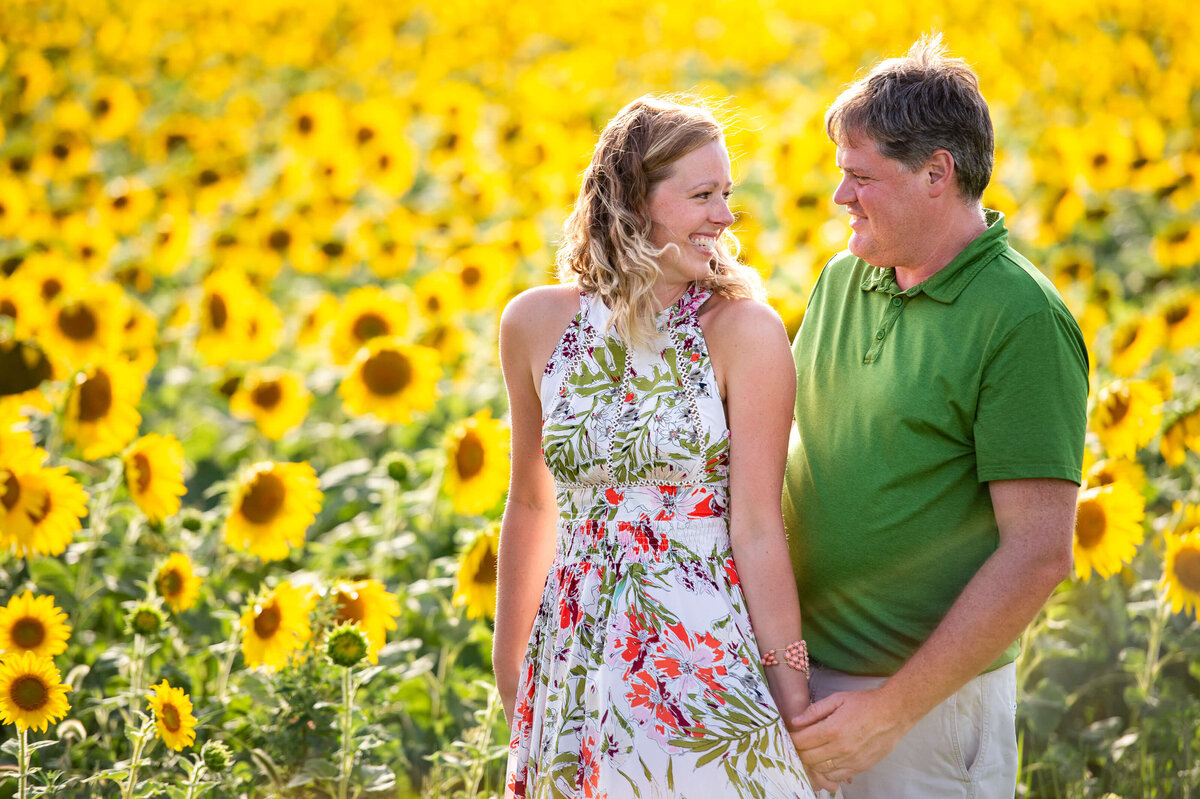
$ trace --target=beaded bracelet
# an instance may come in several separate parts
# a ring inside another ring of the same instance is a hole
[[[791,643],[784,648],[784,660],[789,667],[801,672],[807,677],[811,677],[811,672],[806,641],[800,640]],[[761,656],[761,665],[765,667],[779,665],[775,649],[771,649]]]

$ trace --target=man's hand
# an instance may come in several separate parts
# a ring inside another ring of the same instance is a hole
[[[813,704],[802,714],[790,722],[791,737],[815,787],[835,792],[839,783],[849,783],[853,776],[870,768],[888,755],[914,724],[905,720],[882,688],[868,690],[837,692]]]

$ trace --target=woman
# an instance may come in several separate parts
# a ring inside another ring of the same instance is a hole
[[[512,476],[500,540],[494,669],[512,734],[507,786],[508,796],[813,796],[780,714],[793,719],[809,704],[800,617],[780,513],[781,485],[795,389],[794,369],[785,332],[776,314],[756,299],[754,274],[731,256],[730,163],[720,125],[700,107],[645,97],[626,106],[602,132],[558,256],[560,275],[570,284],[535,288],[513,299],[501,317],[500,348],[512,419]]]

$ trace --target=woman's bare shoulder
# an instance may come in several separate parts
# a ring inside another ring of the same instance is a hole
[[[551,336],[558,337],[580,309],[580,292],[577,286],[570,284],[554,284],[530,288],[513,297],[506,306],[501,317],[501,337],[518,336],[533,343]]]
[[[730,339],[737,340],[746,338],[760,340],[765,337],[774,337],[781,333],[786,340],[786,332],[779,314],[767,303],[752,298],[732,298],[720,295],[715,295],[706,302],[701,318],[706,335],[726,340]]]

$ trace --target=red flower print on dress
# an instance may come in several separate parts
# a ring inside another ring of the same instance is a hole
[[[689,511],[688,516],[691,518],[720,518],[724,512],[724,508],[718,504],[714,508],[714,503],[715,495],[709,493]]]
[[[624,500],[625,492],[619,492],[614,488],[606,488],[605,495],[606,501],[611,505],[615,506],[620,504]]]
[[[670,486],[664,485],[658,487],[660,494],[661,508],[654,517],[656,521],[665,521],[674,519],[675,513],[678,507],[678,487],[673,485]]]
[[[724,565],[727,576],[731,585],[735,586],[740,585],[740,581],[734,560],[731,558],[727,558]]]
[[[681,727],[688,726],[688,722],[681,709],[652,673],[647,670],[634,675],[630,685],[630,690],[625,696],[632,711],[633,717],[652,739],[672,749],[668,742],[669,738],[677,736]]]
[[[598,761],[599,748],[597,744],[596,733],[595,729],[589,729],[581,735],[580,761],[575,777],[575,787],[577,795],[581,795],[587,799],[596,799],[600,794],[598,787],[600,772],[600,765]]]
[[[630,611],[617,618],[614,624],[614,651],[627,665],[625,671],[626,680],[633,673],[643,670],[647,655],[652,652],[660,637],[658,631],[646,623],[641,614]]]
[[[719,641],[710,633],[690,635],[681,623],[665,627],[668,634],[663,637],[652,660],[654,668],[663,676],[672,696],[680,701],[704,691],[705,685],[711,693],[721,690],[721,682],[717,679],[728,674],[725,664],[726,654]],[[718,697],[720,704],[725,702]]]
[[[643,515],[637,522],[618,522],[618,529],[622,541],[631,541],[633,554],[641,554],[662,553],[668,551],[670,544],[669,539],[654,529],[647,517]]]
[[[581,616],[581,586],[590,569],[592,564],[586,561],[569,565],[559,568],[558,581],[560,585],[559,624],[560,630],[573,630],[578,623]]]

